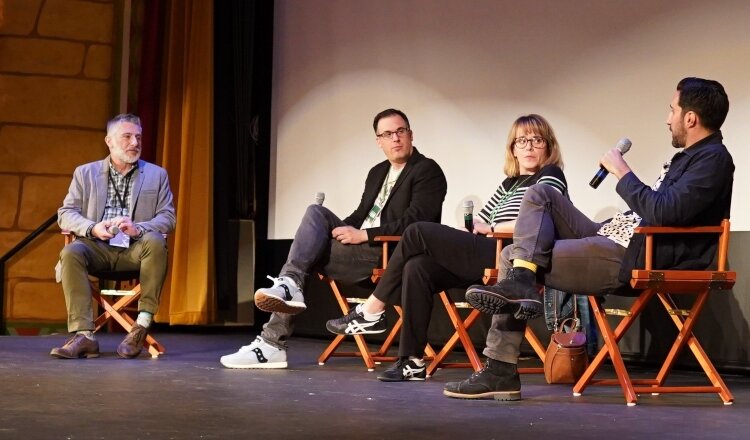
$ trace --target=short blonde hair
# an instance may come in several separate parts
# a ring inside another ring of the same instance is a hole
[[[530,114],[518,117],[511,126],[509,133],[505,151],[506,155],[504,169],[504,173],[509,177],[517,177],[520,173],[520,168],[517,158],[513,155],[513,151],[516,134],[519,128],[523,131],[535,133],[545,139],[547,147],[546,152],[546,156],[540,163],[540,168],[546,165],[552,164],[557,166],[562,169],[563,163],[559,145],[553,130],[547,120],[538,114]]]

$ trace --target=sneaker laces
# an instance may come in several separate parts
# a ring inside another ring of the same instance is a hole
[[[405,365],[408,364],[409,360],[409,358],[407,357],[405,358],[400,358],[396,361],[395,368],[399,370],[402,370]]]
[[[282,277],[273,277],[269,275],[267,275],[267,278],[273,282],[273,286],[271,287],[276,287],[280,285],[285,283]]]

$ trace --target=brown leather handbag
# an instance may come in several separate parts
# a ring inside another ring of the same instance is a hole
[[[580,322],[577,309],[577,298],[574,296],[574,317],[558,322],[555,312],[555,328],[551,336],[551,340],[545,353],[544,366],[544,372],[546,381],[551,384],[576,383],[588,366],[589,361],[586,349],[586,334],[580,330]]]

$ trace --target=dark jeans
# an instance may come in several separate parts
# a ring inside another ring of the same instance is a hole
[[[602,224],[591,220],[577,209],[570,200],[548,185],[533,185],[525,193],[515,227],[513,245],[505,248],[502,253],[502,274],[506,273],[512,266],[512,260],[517,258],[532,262],[539,266],[539,278],[545,286],[568,292],[604,294],[610,293],[621,287],[618,277],[625,252],[625,248],[605,237],[596,234]],[[509,321],[505,315],[494,315],[484,354],[494,359],[506,362],[517,362],[520,344],[523,339],[523,330],[508,326]]]
[[[418,222],[407,227],[389,262],[388,267],[373,294],[379,300],[392,304],[400,302],[403,308],[403,325],[400,335],[399,356],[414,356],[421,357],[427,343],[427,335],[435,294],[450,288],[465,287],[480,280],[486,267],[494,267],[496,255],[496,240],[436,223]]]
[[[370,246],[367,242],[356,245],[345,245],[332,238],[331,231],[337,226],[347,226],[332,211],[320,205],[309,205],[296,232],[287,260],[278,275],[292,278],[303,290],[307,277],[314,271],[318,271],[334,279],[347,283],[355,283],[371,277],[373,268],[379,264],[382,251],[380,246]],[[286,348],[286,340],[291,336],[294,326],[294,315],[274,313],[263,327],[261,335],[267,342],[280,348]]]

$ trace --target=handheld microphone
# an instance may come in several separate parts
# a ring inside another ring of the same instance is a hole
[[[469,232],[473,232],[474,227],[473,222],[473,210],[474,208],[472,200],[467,200],[463,202],[463,212],[464,226]]]
[[[317,192],[315,195],[315,204],[318,205],[323,205],[323,203],[325,199],[325,193],[321,192]]]
[[[600,166],[599,170],[592,179],[589,184],[592,188],[596,189],[608,174],[609,173],[604,166]],[[626,138],[620,139],[615,148],[623,155],[630,149],[632,144],[630,140]]]

